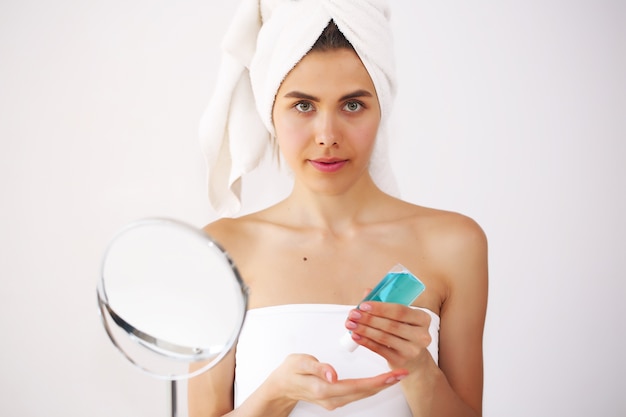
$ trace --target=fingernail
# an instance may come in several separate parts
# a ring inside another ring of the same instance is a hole
[[[362,315],[359,311],[355,310],[352,310],[349,315],[349,318],[357,320],[361,318],[362,316]]]
[[[370,311],[372,307],[371,306],[370,304],[364,303],[359,305],[359,309],[365,311]]]
[[[355,329],[357,328],[357,324],[351,321],[347,321],[346,326],[349,329]]]
[[[408,375],[403,374],[401,375],[393,376],[388,378],[386,381],[387,384],[391,384],[402,380]]]
[[[333,382],[332,377],[332,373],[329,371],[328,370],[325,374],[326,378],[328,381],[328,382],[332,383]]]

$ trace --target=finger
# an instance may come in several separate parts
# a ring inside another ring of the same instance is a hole
[[[311,355],[305,354],[294,354],[290,355],[290,359],[297,362],[297,372],[302,375],[313,375],[326,381],[333,384],[337,379],[337,374],[335,369],[329,364],[325,363],[321,363],[318,359]]]
[[[367,349],[385,358],[392,369],[397,368],[403,368],[414,369],[412,364],[417,358],[429,356],[427,349],[432,341],[432,337],[426,328],[415,327],[415,330],[409,339],[400,338],[394,335],[364,326],[357,331],[362,331],[362,335],[353,331],[352,337],[357,340],[357,343]]]
[[[337,381],[338,377],[336,372],[334,368],[328,364],[323,364],[322,373],[323,371],[324,379],[330,383],[333,383]]]
[[[419,327],[410,324],[383,317],[380,317],[370,314],[366,311],[356,309],[349,312],[348,317],[345,323],[345,327],[354,334],[360,336],[364,336],[378,340],[381,344],[390,345],[391,340],[385,340],[388,339],[399,338],[405,340],[410,340],[411,334]],[[352,337],[358,342],[358,337]]]
[[[352,333],[352,338],[359,344],[386,358],[391,363],[402,364],[402,358],[414,357],[430,345],[432,338],[427,327],[420,326],[371,315],[364,311],[357,310],[350,313],[346,326]]]
[[[365,391],[369,388],[374,388],[374,389],[388,385],[394,384],[405,378],[409,372],[405,369],[397,369],[376,376],[365,378],[348,379],[342,380],[340,382],[352,384],[354,388]]]
[[[431,316],[423,310],[409,306],[393,303],[376,302],[368,301],[359,305],[359,310],[364,311],[372,315],[410,324],[418,326],[426,327],[430,326]]]
[[[337,408],[361,399],[369,397],[395,384],[408,375],[408,371],[401,369],[400,369],[376,376],[367,378],[338,380],[333,384],[325,384],[322,389],[318,389],[309,400],[329,410],[333,410]]]
[[[335,383],[332,387],[331,392],[334,398],[340,399],[346,403],[371,396],[382,390],[391,386],[402,380],[408,375],[408,371],[404,369],[398,369],[372,377],[340,380]]]

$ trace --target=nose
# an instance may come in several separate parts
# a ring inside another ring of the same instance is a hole
[[[317,121],[316,138],[315,136],[316,142],[319,146],[330,147],[334,146],[338,144],[339,136],[337,122],[334,117],[330,114],[320,114]]]

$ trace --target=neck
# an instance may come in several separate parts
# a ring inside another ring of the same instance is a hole
[[[350,230],[359,224],[363,224],[379,216],[383,207],[382,202],[390,197],[377,188],[369,176],[358,184],[343,193],[331,194],[325,194],[317,192],[296,183],[289,197],[283,202],[287,218],[302,226],[340,232],[344,230]]]

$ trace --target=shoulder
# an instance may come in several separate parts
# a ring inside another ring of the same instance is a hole
[[[203,229],[207,234],[224,246],[228,247],[250,238],[254,237],[255,224],[260,223],[251,215],[235,218],[221,218],[206,225]]]
[[[414,204],[394,198],[388,200],[386,204],[381,204],[381,208],[389,222],[382,222],[383,227],[390,225],[395,225],[394,230],[408,239],[405,243],[410,241],[414,242],[421,252],[429,258],[435,261],[438,259],[442,262],[447,263],[453,258],[472,256],[481,256],[482,252],[486,251],[487,243],[487,238],[482,228],[473,218],[458,212],[433,208]]]
[[[484,318],[487,301],[488,285],[488,248],[487,237],[481,226],[473,219],[463,214],[451,212],[439,212],[436,216],[430,237],[433,244],[433,259],[440,276],[446,289],[442,299],[442,319],[450,325],[450,320],[454,321],[457,325],[463,323],[467,327],[471,326],[477,330],[481,328]]]
[[[412,224],[414,232],[418,233],[428,239],[432,244],[436,246],[438,251],[444,254],[459,251],[464,252],[471,248],[475,248],[486,247],[487,242],[487,238],[485,233],[481,226],[472,218],[466,215],[456,212],[414,205],[409,205],[411,209],[410,223]]]
[[[278,225],[269,219],[266,211],[261,211],[239,217],[231,218],[221,218],[206,225],[203,229],[210,237],[214,239],[229,252],[233,253],[238,252],[245,252],[249,248],[253,247],[267,238]]]
[[[221,218],[204,226],[203,230],[214,238],[219,239],[240,231],[244,229],[245,223],[241,218]]]
[[[414,214],[411,218],[412,231],[424,245],[419,246],[424,249],[431,265],[440,277],[444,280],[449,291],[455,288],[459,289],[469,285],[485,286],[487,277],[487,258],[488,246],[487,237],[483,229],[472,217],[456,212],[418,206],[413,206]]]

